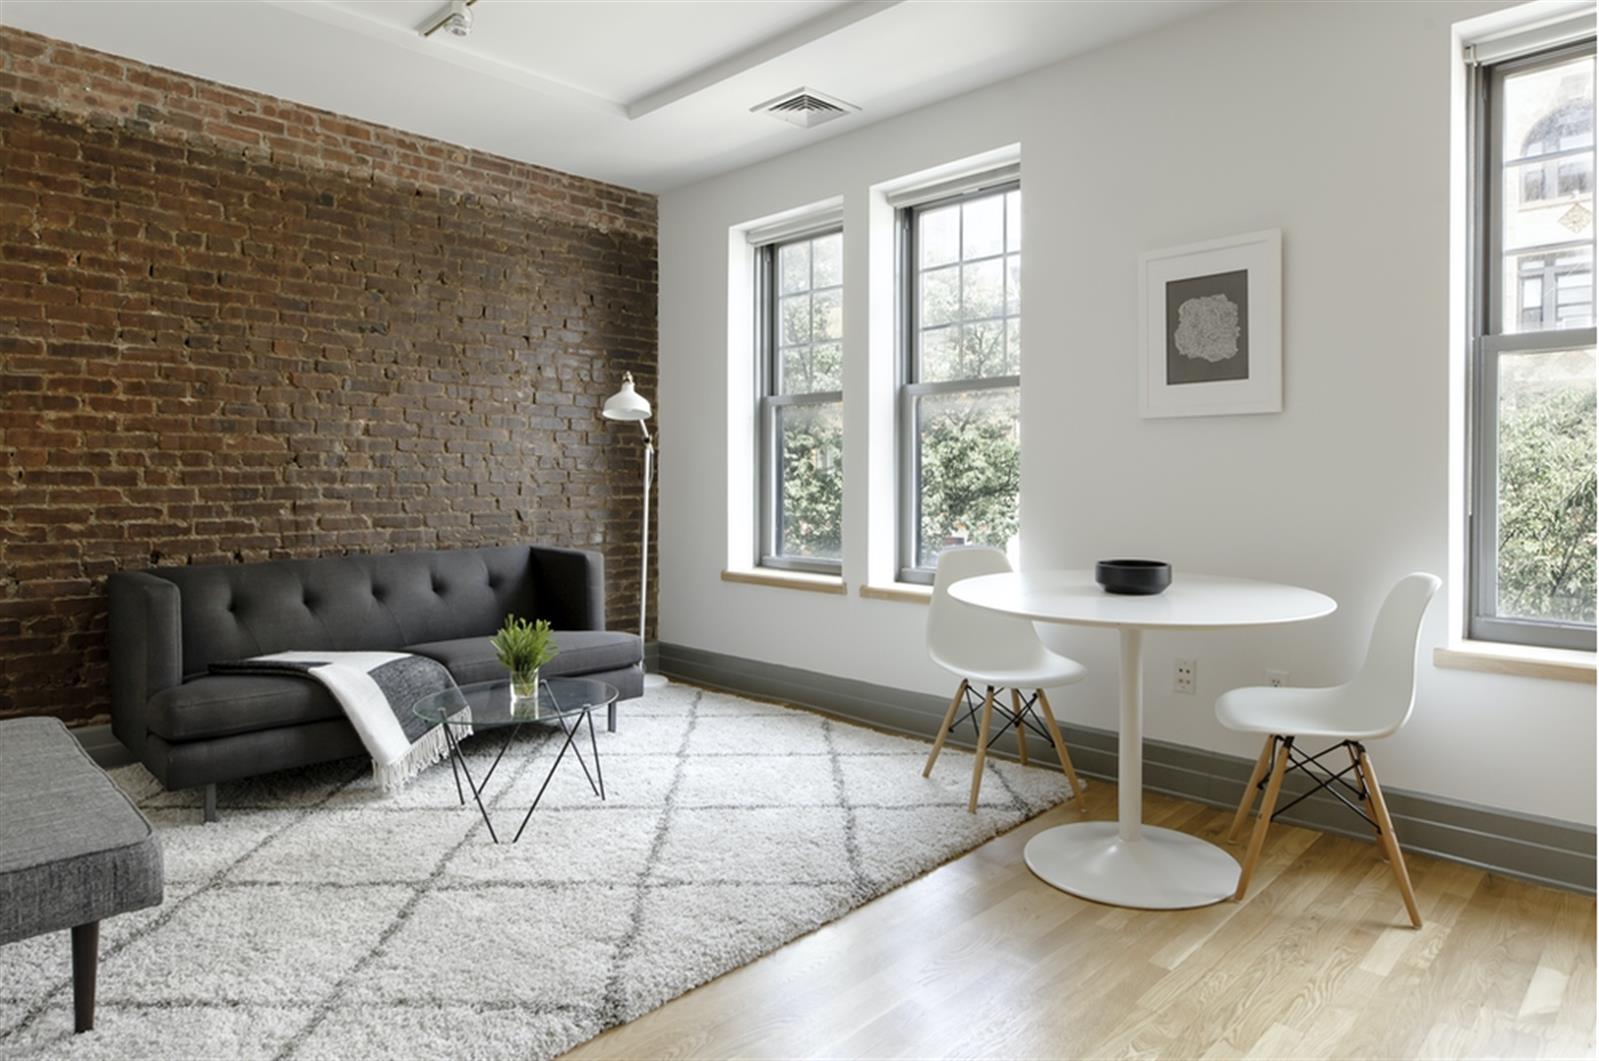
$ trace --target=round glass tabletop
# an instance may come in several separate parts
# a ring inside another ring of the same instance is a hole
[[[412,712],[424,721],[481,729],[489,727],[519,725],[529,722],[551,721],[609,705],[618,698],[618,690],[607,683],[590,678],[555,677],[541,680],[538,697],[517,698],[513,695],[509,678],[470,684],[428,695],[413,703]]]

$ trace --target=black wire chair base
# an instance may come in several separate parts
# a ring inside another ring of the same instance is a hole
[[[480,782],[473,778],[460,742],[451,726],[444,725],[459,800],[464,807],[465,801],[460,779],[464,775],[493,843],[501,843],[482,796],[507,749],[527,723],[547,725],[551,721],[559,722],[565,738],[562,746],[510,843],[518,842],[561,763],[570,749],[582,769],[594,794],[604,801],[605,795],[591,707],[584,707],[574,716],[561,713],[552,718],[533,719],[505,728],[506,735],[496,756]],[[586,724],[590,739],[593,767],[592,773],[575,740],[580,730]],[[567,717],[574,720],[568,726]]]
[[[1021,700],[1020,710],[1002,705],[997,696],[1004,689],[995,689],[995,705],[1000,711],[1000,724],[998,729],[992,733],[985,748],[991,749],[1004,734],[1019,725],[1025,727],[1046,742],[1052,741],[1050,733],[1039,723],[1036,708],[1038,697],[1037,691],[1030,695],[1014,689]],[[968,683],[964,687],[965,720],[971,724],[975,736],[980,734],[980,712],[985,696],[974,696],[974,687]],[[956,718],[950,726],[951,734],[960,723],[961,718]]]
[[[1327,792],[1381,833],[1380,824],[1360,804],[1369,804],[1370,794],[1359,766],[1359,758],[1364,752],[1363,744],[1353,740],[1341,741],[1312,756],[1306,756],[1294,746],[1294,738],[1271,736],[1274,759],[1279,743],[1286,749],[1288,760],[1285,776],[1296,771],[1304,774],[1314,782],[1314,787],[1275,809],[1270,817],[1273,821],[1301,802],[1321,791]],[[1351,764],[1335,773],[1319,760],[1337,750],[1346,750]],[[1269,782],[1269,770],[1255,786],[1257,790],[1264,790]],[[1353,771],[1358,787],[1343,779]],[[1352,802],[1350,795],[1360,803]]]

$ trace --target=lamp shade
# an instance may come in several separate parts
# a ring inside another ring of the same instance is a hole
[[[629,371],[625,374],[620,390],[606,400],[602,410],[603,417],[610,420],[625,421],[640,421],[649,419],[653,413],[649,401],[637,393],[632,375]]]

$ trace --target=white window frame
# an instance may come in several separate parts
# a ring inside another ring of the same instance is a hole
[[[1468,551],[1466,636],[1472,640],[1591,651],[1595,650],[1594,625],[1505,617],[1497,613],[1498,360],[1501,355],[1563,350],[1595,345],[1595,327],[1506,332],[1504,325],[1502,246],[1503,222],[1503,136],[1495,103],[1507,73],[1522,72],[1594,52],[1594,36],[1511,55],[1495,54],[1492,62],[1478,61],[1471,66],[1471,147],[1470,170],[1472,184],[1470,410],[1467,421],[1469,466],[1467,540]],[[1555,152],[1549,159],[1565,158],[1565,152]]]
[[[896,430],[899,495],[897,508],[898,530],[897,580],[904,583],[933,584],[936,568],[919,564],[922,489],[917,417],[918,400],[924,396],[1006,389],[1020,390],[1020,375],[928,382],[919,381],[918,338],[919,334],[917,216],[926,211],[1020,190],[1019,166],[1009,166],[991,173],[965,178],[917,195],[901,196],[896,214],[897,274],[898,393]]]
[[[778,255],[782,247],[844,232],[840,221],[832,216],[809,223],[791,224],[768,234],[755,248],[755,335],[757,404],[756,517],[757,537],[754,560],[756,567],[835,576],[842,576],[842,559],[788,556],[781,553],[782,503],[778,419],[782,408],[843,403],[843,390],[798,394],[781,394],[781,372],[776,305],[779,297],[776,275]]]

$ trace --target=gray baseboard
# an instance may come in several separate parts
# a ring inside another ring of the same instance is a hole
[[[1594,828],[1386,787],[1389,809],[1405,848],[1532,881],[1589,894],[1595,893],[1596,839]],[[904,734],[932,739],[947,705],[947,699],[668,643],[652,643],[660,661],[650,669],[687,681],[817,709]],[[1144,784],[1149,789],[1220,807],[1235,807],[1253,766],[1252,760],[1155,740],[1145,740]],[[1060,719],[1077,770],[1085,775],[1109,779],[1115,778],[1117,737],[1114,732],[1078,726]],[[1318,792],[1283,815],[1283,821],[1371,841],[1371,830],[1332,797]],[[1053,748],[1030,736],[1029,757],[1055,763]],[[1299,774],[1285,782],[1283,802],[1313,787]],[[952,734],[951,743],[971,746],[970,740]],[[1380,769],[1380,749],[1373,755]]]

